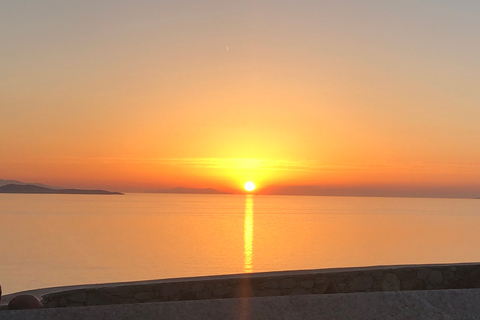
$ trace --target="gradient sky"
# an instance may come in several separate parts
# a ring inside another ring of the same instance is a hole
[[[53,1],[16,0],[0,2],[0,178],[72,187],[109,188],[128,192],[170,187],[211,187],[226,191],[238,191],[246,180],[255,181],[260,189],[278,185],[314,185],[339,188],[442,188],[470,196],[480,191],[480,2],[461,0],[387,1],[213,1],[115,1],[111,0]]]

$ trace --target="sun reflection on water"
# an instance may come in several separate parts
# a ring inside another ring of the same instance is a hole
[[[246,195],[245,207],[244,224],[244,272],[248,273],[252,272],[253,264],[252,265],[253,251],[253,235],[254,221],[253,216],[254,212],[253,199],[253,195]]]

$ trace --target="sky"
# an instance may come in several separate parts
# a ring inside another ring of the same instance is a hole
[[[17,0],[0,2],[0,179],[12,179],[67,187],[112,189],[127,192],[140,192],[173,187],[213,188],[224,191],[241,192],[244,181],[255,181],[259,193],[275,192],[275,187],[318,188],[325,190],[388,190],[417,194],[461,196],[480,196],[480,43],[480,2],[463,0],[382,1],[378,0],[294,1],[209,1]]]

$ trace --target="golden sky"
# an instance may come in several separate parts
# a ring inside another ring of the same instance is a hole
[[[246,180],[256,181],[258,190],[273,186],[325,186],[354,188],[388,186],[406,188],[445,188],[480,194],[480,41],[480,3],[476,1],[265,1],[112,1],[46,1],[20,0],[0,2],[0,129],[0,178],[72,187],[105,188],[129,192],[174,187],[210,187],[225,191],[239,192]]]

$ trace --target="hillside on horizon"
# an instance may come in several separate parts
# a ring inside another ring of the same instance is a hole
[[[55,189],[59,189],[59,188],[47,185],[40,183],[26,183],[21,181],[15,180],[8,180],[0,179],[0,187],[11,184],[22,185],[32,185],[47,188]]]
[[[151,192],[152,193],[165,193],[184,194],[230,194],[232,193],[220,191],[212,188],[192,188],[176,187],[174,188],[159,189]]]
[[[259,195],[281,195],[304,196],[335,196],[358,197],[397,197],[420,198],[455,198],[478,199],[480,198],[476,190],[467,190],[460,188],[445,187],[441,188],[423,187],[412,188],[389,185],[379,186],[343,186],[299,185],[276,185],[256,189],[254,194]],[[124,194],[121,192],[113,192],[104,190],[92,189],[82,189],[58,187],[54,187],[39,183],[27,183],[16,180],[12,180],[0,179],[0,193],[46,193],[55,194]],[[171,188],[149,189],[138,192],[143,193],[185,194],[238,194],[236,193],[222,191],[212,188],[191,188],[178,186]],[[130,191],[128,192],[136,193],[139,191]]]
[[[96,190],[74,189],[56,189],[44,187],[36,185],[28,184],[9,184],[0,186],[0,193],[8,193],[31,194],[79,194],[102,195],[123,195],[123,193],[117,192],[112,192],[104,190]]]

